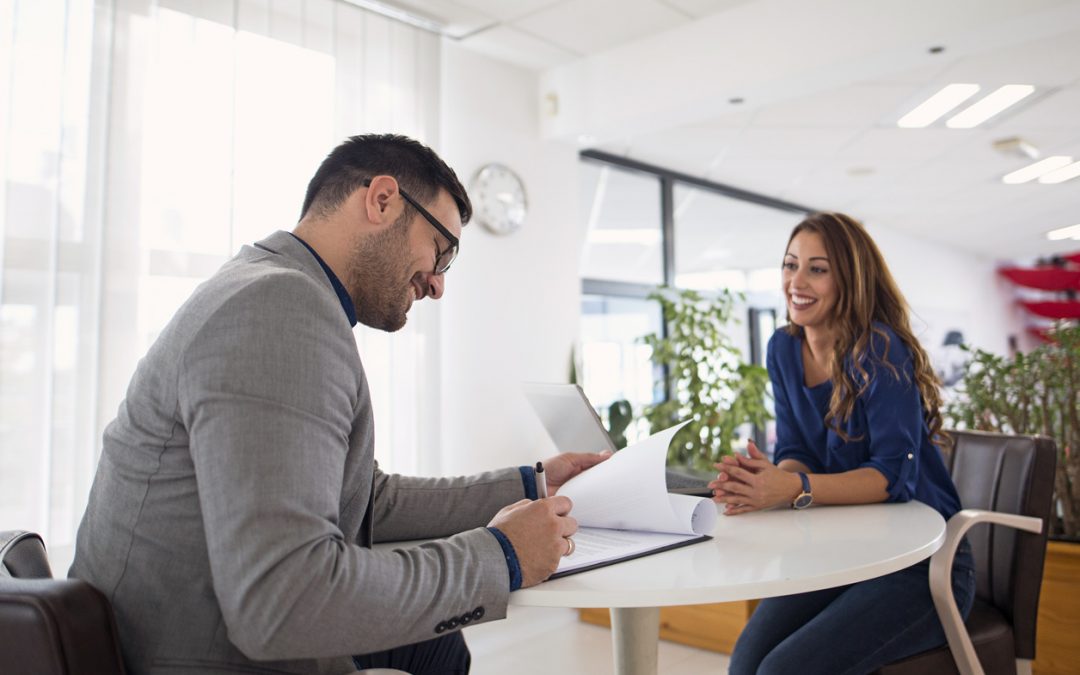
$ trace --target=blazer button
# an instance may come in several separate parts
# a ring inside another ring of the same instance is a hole
[[[448,627],[446,622],[440,622],[435,628],[435,633],[440,634],[446,631]]]
[[[483,617],[485,612],[483,607],[479,607],[474,609],[472,613],[472,618],[477,621]]]
[[[456,628],[460,625],[460,621],[456,616],[448,621],[446,623],[448,629],[452,629]]]
[[[468,612],[460,616],[460,624],[464,626],[469,624],[472,620],[471,613]]]

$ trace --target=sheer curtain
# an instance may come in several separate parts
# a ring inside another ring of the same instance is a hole
[[[348,134],[395,131],[437,146],[439,37],[334,0],[0,0],[0,391],[0,528],[41,531],[53,551],[71,545],[100,450],[101,431],[112,418],[138,360],[183,300],[242,245],[295,224],[308,180],[325,154]],[[391,337],[362,327],[355,331],[376,404],[377,454],[385,468],[410,473],[438,472],[437,337],[437,305],[419,302],[405,330]]]

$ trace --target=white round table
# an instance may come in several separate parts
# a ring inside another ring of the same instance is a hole
[[[659,607],[720,602],[780,596],[845,585],[889,574],[928,558],[943,544],[946,523],[939,513],[918,501],[901,504],[814,507],[801,511],[782,509],[718,518],[712,540],[554,580],[510,594],[510,605],[558,607],[611,607],[616,672],[623,675],[656,674],[659,631]]]

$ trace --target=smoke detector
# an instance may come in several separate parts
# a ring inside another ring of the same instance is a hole
[[[1007,156],[1031,159],[1035,159],[1039,157],[1041,153],[1037,147],[1022,138],[1014,136],[993,141],[992,146],[994,150]]]

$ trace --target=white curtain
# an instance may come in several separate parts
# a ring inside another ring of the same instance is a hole
[[[0,528],[41,531],[52,550],[71,545],[96,465],[103,427],[113,418],[137,361],[190,292],[246,243],[295,224],[308,180],[327,151],[350,134],[391,131],[410,135],[436,147],[439,104],[439,38],[336,0],[0,0],[0,453]],[[437,305],[418,303],[406,329],[392,337],[361,327],[355,332],[375,400],[378,456],[385,467],[408,473],[438,472]]]

